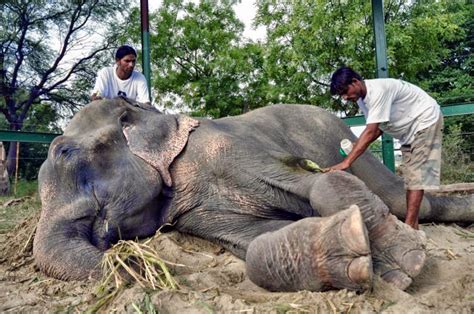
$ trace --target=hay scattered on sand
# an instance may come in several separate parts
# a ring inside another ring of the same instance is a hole
[[[152,239],[161,236],[158,232],[154,237],[149,239],[144,242],[127,241],[121,240],[104,254],[102,265],[104,276],[101,282],[101,286],[105,287],[113,282],[117,288],[121,287],[130,281],[130,277],[134,279],[142,288],[150,288],[153,290],[174,289],[178,289],[179,287],[169,270],[167,265],[180,266],[179,264],[169,262],[163,259],[149,244]]]

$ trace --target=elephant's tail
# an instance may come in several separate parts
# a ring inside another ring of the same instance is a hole
[[[447,222],[459,222],[474,223],[474,194],[471,194],[459,196],[453,196],[451,195],[447,196],[443,195],[439,196],[427,193],[424,194],[429,203],[429,207],[427,210],[423,210],[420,214],[420,220]]]

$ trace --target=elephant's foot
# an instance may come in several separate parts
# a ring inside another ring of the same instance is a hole
[[[248,249],[246,259],[247,273],[250,279],[258,285],[273,291],[295,291],[304,289],[314,291],[327,290],[333,288],[346,288],[354,290],[364,290],[372,287],[373,270],[367,231],[358,207],[354,206],[333,216],[322,218],[305,218],[274,232],[263,234],[252,241]]]
[[[371,230],[369,234],[374,262],[375,272],[380,275],[387,281],[404,290],[410,285],[411,281],[410,277],[414,278],[420,273],[424,265],[426,258],[425,248],[426,238],[424,232],[416,230],[400,221],[394,216],[389,214],[384,221]]]

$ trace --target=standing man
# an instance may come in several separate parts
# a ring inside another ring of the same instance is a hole
[[[134,70],[137,56],[135,49],[127,45],[122,45],[116,52],[115,57],[116,65],[109,67],[105,67],[98,72],[94,88],[91,96],[91,100],[106,98],[110,99],[119,96],[123,96],[137,101],[143,103],[150,103],[148,88],[146,79],[144,75]]]
[[[434,189],[439,187],[440,179],[440,172],[443,120],[440,108],[436,101],[420,88],[405,81],[394,79],[377,79],[363,80],[361,76],[349,67],[342,67],[332,74],[330,88],[331,95],[340,95],[343,99],[356,102],[362,111],[366,119],[366,127],[354,145],[352,150],[342,162],[331,167],[327,170],[344,170],[350,167],[355,160],[384,132],[400,140],[403,159],[403,174],[405,183],[407,207],[405,223],[418,230],[418,216],[425,189]]]

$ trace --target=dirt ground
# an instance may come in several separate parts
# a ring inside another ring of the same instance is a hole
[[[160,291],[142,288],[137,283],[113,292],[107,298],[100,294],[97,282],[65,282],[46,277],[36,269],[31,255],[32,241],[39,210],[35,201],[31,203],[28,199],[5,202],[0,206],[4,214],[6,210],[18,212],[14,206],[21,206],[23,213],[27,207],[28,217],[13,228],[0,230],[0,312],[25,313],[74,313],[78,312],[121,313],[375,313],[474,313],[474,225],[461,227],[455,224],[424,224],[420,227],[428,237],[427,251],[428,259],[423,271],[408,290],[403,292],[376,278],[373,291],[359,294],[345,290],[322,292],[272,293],[256,286],[246,277],[244,262],[218,246],[197,238],[173,232],[155,236],[151,243],[164,259],[184,266],[171,266],[170,270],[179,284],[179,289],[173,290],[168,289]]]

